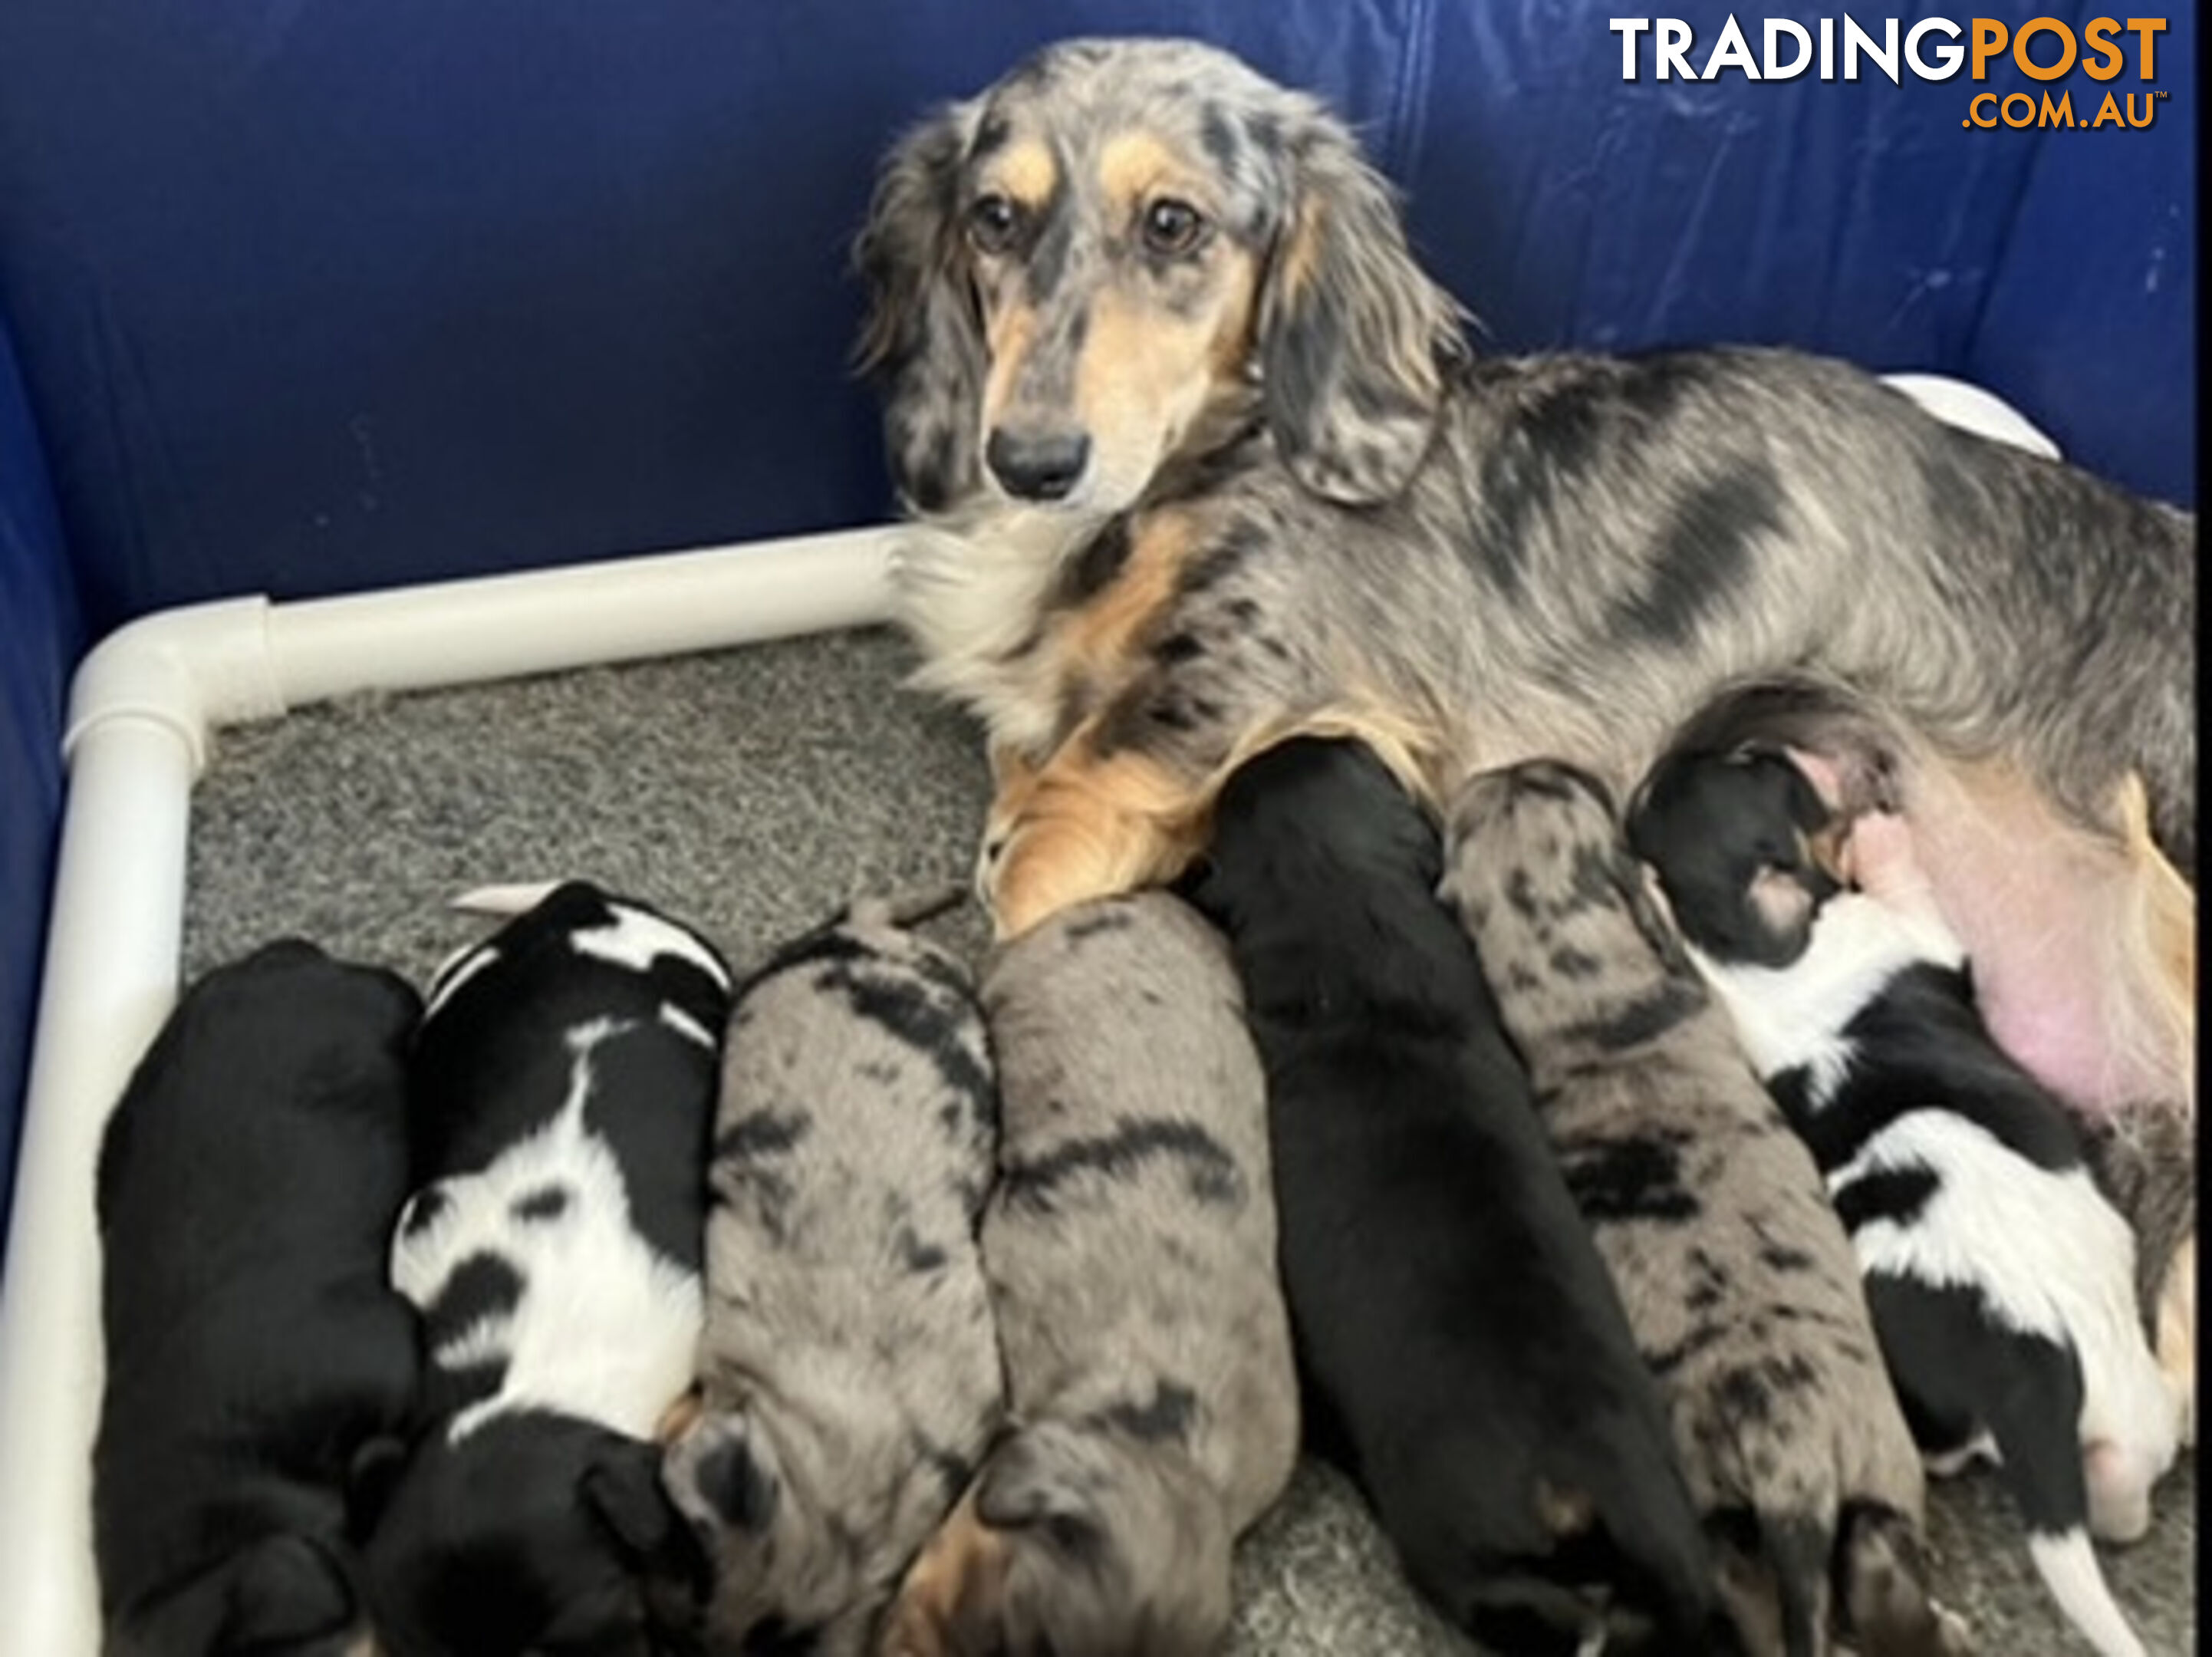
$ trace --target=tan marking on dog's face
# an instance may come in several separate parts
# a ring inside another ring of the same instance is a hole
[[[1006,193],[1018,204],[1032,213],[1043,211],[1058,184],[1058,168],[1047,144],[1031,138],[1012,143],[987,173],[988,187]]]
[[[1250,216],[1231,202],[1195,146],[1158,130],[1122,127],[1094,139],[1059,168],[1041,141],[1015,138],[979,168],[969,199],[996,192],[1018,204],[1025,230],[1004,251],[973,250],[972,266],[988,353],[977,440],[986,449],[994,431],[1013,439],[1082,436],[1091,445],[1085,472],[1062,506],[1107,513],[1128,506],[1164,462],[1191,438],[1211,408],[1247,398],[1261,258],[1231,225]],[[1200,228],[1187,248],[1163,248],[1147,232],[1148,217],[1165,203],[1195,211]]]
[[[942,1657],[956,1649],[952,1638],[956,1629],[988,1626],[1001,1617],[1010,1551],[1005,1536],[986,1526],[975,1516],[972,1490],[942,1525],[909,1569],[885,1617],[879,1657]]]
[[[1249,351],[1257,266],[1243,250],[1230,247],[1216,252],[1200,304],[1165,306],[1145,274],[1103,287],[1092,304],[1085,347],[1076,370],[1074,405],[1079,417],[1092,439],[1092,468],[1102,499],[1133,500],[1164,460],[1179,450],[1211,405],[1241,386]]]

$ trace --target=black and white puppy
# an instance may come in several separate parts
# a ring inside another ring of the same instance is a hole
[[[1373,754],[1354,744],[1300,738],[1267,752],[1236,773],[1219,799],[1212,850],[1189,890],[1228,934],[1267,1075],[1282,1270],[1308,1408],[1368,1498],[1416,1587],[1457,1624],[1504,1651],[1573,1652],[1608,1623],[1607,1650],[1718,1651],[1712,1566],[1671,1446],[1668,1424],[1617,1296],[1534,1115],[1529,1080],[1503,1034],[1474,947],[1435,896],[1441,869],[1437,832]]]
[[[188,990],[135,1073],[106,1131],[97,1179],[106,1379],[94,1456],[94,1533],[108,1657],[188,1657],[240,1652],[332,1657],[360,1648],[365,1630],[346,1489],[358,1451],[404,1428],[415,1398],[419,1354],[414,1311],[386,1284],[384,1253],[407,1185],[405,1052],[421,1005],[415,990],[391,973],[333,961],[309,943],[274,943],[202,978]]]
[[[2148,1526],[2150,1488],[2176,1455],[2180,1410],[2161,1376],[2137,1313],[2134,1237],[2087,1168],[2081,1130],[2063,1106],[1996,1045],[1977,1013],[1966,958],[1915,868],[1910,833],[1899,816],[1868,812],[1839,837],[1836,814],[1786,751],[1750,746],[1669,758],[1647,781],[1632,819],[1632,844],[1656,869],[1693,956],[1735,1017],[1748,1051],[1817,1160],[1854,1242],[1878,1337],[1917,1439],[1939,1467],[1992,1452],[2027,1530],[2032,1560],[2064,1612],[2106,1657],[2131,1657],[2143,1649],[2105,1583],[2089,1537],[2134,1540]]]
[[[421,1433],[403,1464],[390,1470],[388,1502],[369,1548],[378,1630],[396,1657],[495,1657],[542,1650],[631,1657],[685,1641],[702,1567],[687,1527],[660,1492],[656,1432],[695,1380],[701,1325],[704,1172],[729,974],[717,953],[691,929],[643,906],[570,881],[441,970],[410,1066],[418,1185],[391,1245],[393,1282],[422,1310],[428,1359]]]

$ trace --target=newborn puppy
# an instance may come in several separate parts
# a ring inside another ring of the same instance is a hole
[[[1965,958],[1916,873],[1903,819],[1873,813],[1851,823],[1840,860],[1866,890],[1844,890],[1810,858],[1770,857],[1768,849],[1812,832],[1834,833],[1825,807],[1787,754],[1759,747],[1670,758],[1644,789],[1631,832],[1651,855],[1691,948],[1735,1018],[1754,1061],[1816,1157],[1851,1235],[1887,1364],[1923,1447],[1946,1463],[1990,1448],[2028,1531],[2031,1558],[2068,1617],[2106,1657],[2142,1651],[2102,1577],[2089,1534],[2131,1541],[2148,1526],[2150,1487],[2176,1455],[2179,1410],[2153,1357],[2138,1312],[2133,1236],[2086,1169],[2081,1132],[2062,1105],[1997,1047],[1975,1009]]]
[[[1923,1471],[1876,1346],[1850,1245],[1809,1156],[1746,1063],[1726,1013],[1712,1002],[1620,838],[1610,801],[1596,781],[1564,765],[1538,762],[1475,777],[1451,805],[1445,892],[1480,946],[1506,1026],[1530,1069],[1545,1124],[1666,1399],[1691,1491],[1721,1551],[1721,1587],[1747,1648],[1808,1654],[1830,1649],[1832,1616],[1862,1655],[1943,1651],[1956,1636],[1928,1601],[1920,1543]]]
[[[2137,1289],[2146,1328],[2177,1404],[2183,1444],[2195,1442],[2195,1230],[2197,1179],[2197,1149],[2192,1124],[2167,1111],[2125,1113],[2091,1130],[2086,1148],[2093,1173],[2136,1235]],[[2180,1290],[2176,1297],[2161,1299],[2170,1264]]]
[[[976,1233],[992,1172],[996,1100],[984,1020],[965,973],[945,953],[900,926],[887,905],[872,903],[783,947],[742,986],[729,1023],[712,1167],[702,1413],[668,1452],[663,1479],[713,1556],[714,1581],[707,1629],[714,1650],[839,1657],[865,1650],[900,1573],[969,1481],[1001,1411],[1002,1382]]]
[[[1712,1572],[1651,1379],[1534,1113],[1528,1077],[1502,1034],[1474,948],[1434,893],[1440,870],[1437,832],[1373,754],[1354,744],[1298,739],[1268,751],[1235,774],[1218,802],[1213,845],[1193,891],[1228,933],[1267,1078],[1282,1271],[1310,1410],[1369,1500],[1414,1584],[1455,1623],[1504,1652],[1574,1652],[1604,1632],[1607,1650],[1714,1651]]]
[[[106,1129],[96,1178],[106,1375],[94,1456],[93,1527],[107,1653],[112,1657],[185,1657],[241,1651],[339,1657],[364,1636],[345,1489],[356,1453],[374,1438],[402,1430],[414,1398],[419,1353],[412,1309],[385,1283],[385,1246],[406,1190],[404,1053],[421,1001],[393,974],[334,962],[310,944],[291,940],[208,973],[187,990],[136,1070]]]
[[[380,1471],[389,1500],[368,1550],[377,1626],[396,1657],[496,1657],[544,1650],[631,1657],[685,1638],[702,1564],[686,1526],[660,1492],[656,1428],[694,1380],[699,1340],[705,1157],[729,975],[714,950],[687,928],[640,905],[576,881],[563,885],[439,973],[410,1066],[420,1187],[402,1216],[391,1251],[394,1283],[422,1310],[429,1358],[418,1441]]]
[[[904,1657],[1056,1653],[1056,1657],[1202,1657],[1217,1650],[1231,1618],[1231,1544],[1282,1491],[1297,1454],[1297,1386],[1277,1269],[1264,1082],[1227,953],[1211,929],[1172,896],[1154,892],[1069,909],[999,951],[981,987],[999,1069],[1001,1113],[998,1181],[981,1235],[1013,1423],[908,1576],[891,1618],[888,1650]]]

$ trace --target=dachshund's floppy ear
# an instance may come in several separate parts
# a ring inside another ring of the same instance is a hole
[[[986,355],[960,228],[959,176],[978,117],[975,104],[960,104],[941,109],[903,137],[890,151],[879,174],[866,222],[854,245],[855,263],[869,289],[870,308],[854,351],[857,368],[884,389],[886,444],[894,480],[906,501],[923,511],[942,509],[977,482],[977,433]]]
[[[1395,497],[1407,484],[1434,437],[1449,367],[1466,356],[1459,305],[1423,271],[1410,252],[1392,186],[1364,161],[1347,129],[1316,108],[1299,130],[1288,163],[1290,201],[1261,293],[1257,339],[1264,411],[1280,453],[1297,480],[1316,495],[1346,504],[1370,504]]]

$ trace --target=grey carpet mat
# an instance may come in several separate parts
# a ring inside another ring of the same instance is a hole
[[[698,924],[741,966],[854,893],[965,879],[988,787],[978,740],[962,717],[901,689],[907,647],[886,633],[859,633],[429,695],[359,699],[224,734],[195,804],[185,965],[195,973],[280,934],[305,935],[335,953],[395,967],[422,983],[447,953],[480,935],[483,924],[446,908],[450,898],[477,884],[580,875],[659,904]],[[1310,1463],[1239,1550],[1237,1657],[1419,1657],[1471,1650],[1414,1601],[1347,1485]],[[2019,1530],[1986,1472],[1936,1487],[1930,1524],[1944,1599],[1970,1618],[1985,1653],[2051,1657],[2086,1650],[2061,1623],[2032,1573]],[[2112,1581],[2154,1653],[2195,1648],[2195,1465],[2188,1458],[2160,1489],[2151,1538],[2105,1556]],[[937,929],[973,953],[985,933],[972,904]]]

